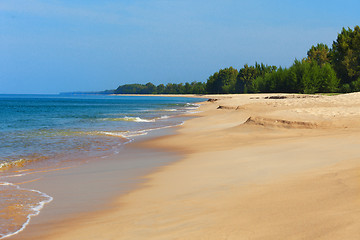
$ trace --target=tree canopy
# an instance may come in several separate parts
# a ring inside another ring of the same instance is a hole
[[[208,79],[206,85],[206,89],[208,93],[221,94],[235,93],[235,88],[236,80],[238,73],[238,71],[232,67],[222,69],[215,73],[211,76]]]
[[[118,94],[191,94],[206,94],[206,84],[202,82],[198,82],[194,81],[194,82],[182,84],[169,83],[165,85],[164,84],[160,84],[156,86],[150,82],[146,84],[127,84],[119,86],[113,93]]]
[[[316,45],[318,46],[312,46],[308,52],[307,53],[307,60],[311,62],[315,62],[319,65],[321,66],[325,64],[325,63],[329,63],[329,48],[326,44],[320,43]]]
[[[330,52],[331,60],[332,65],[341,81],[341,84],[344,85],[343,88],[349,88],[346,90],[354,90],[359,91],[360,89],[356,87],[360,81],[360,27],[356,26],[353,30],[349,28],[347,29],[343,28],[341,33],[338,35],[337,40],[333,42],[332,48]]]

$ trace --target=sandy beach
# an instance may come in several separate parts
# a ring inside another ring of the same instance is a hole
[[[213,100],[202,103],[195,117],[176,129],[176,134],[138,142],[135,147],[171,151],[180,154],[180,160],[160,168],[147,176],[145,181],[138,188],[112,200],[105,209],[74,216],[71,221],[52,223],[42,226],[47,228],[46,235],[34,235],[35,228],[30,228],[20,234],[9,239],[85,240],[112,239],[146,240],[191,239],[237,240],[244,239],[360,239],[360,92],[334,96],[281,94],[223,95],[203,96]]]

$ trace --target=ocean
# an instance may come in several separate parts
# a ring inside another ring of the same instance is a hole
[[[0,95],[0,239],[11,236],[23,230],[29,222],[32,216],[37,215],[44,205],[52,201],[54,197],[33,189],[23,189],[16,179],[27,174],[31,174],[35,172],[64,167],[70,164],[79,163],[88,158],[99,159],[120,153],[124,145],[134,140],[138,136],[144,135],[154,130],[179,125],[186,119],[183,114],[196,111],[198,106],[195,102],[203,101],[202,99],[194,98],[143,96],[71,95]]]

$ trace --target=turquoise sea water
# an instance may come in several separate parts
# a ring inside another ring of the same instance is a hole
[[[59,161],[72,154],[72,158],[88,155],[92,156],[109,154],[111,151],[115,151],[118,146],[131,140],[134,136],[144,134],[149,130],[180,124],[182,119],[173,117],[195,108],[193,104],[200,99],[163,97],[127,96],[72,96],[50,95],[0,95],[0,168],[6,168],[10,164],[18,162],[24,163],[34,161]]]
[[[59,166],[66,166],[74,164],[78,159],[87,159],[92,156],[95,160],[115,154],[120,154],[124,145],[139,136],[154,130],[181,124],[187,117],[181,116],[182,114],[192,112],[198,107],[195,103],[203,100],[194,98],[129,96],[95,96],[27,95],[0,95],[0,239],[6,238],[24,230],[32,217],[38,214],[45,204],[50,202],[54,199],[45,193],[32,189],[26,189],[22,187],[21,178],[42,171],[51,171]]]

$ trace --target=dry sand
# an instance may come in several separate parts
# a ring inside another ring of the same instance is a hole
[[[360,93],[333,96],[314,96],[274,94],[209,96],[218,100],[202,104],[198,117],[188,121],[178,130],[176,135],[161,137],[151,141],[140,143],[141,147],[172,149],[183,154],[183,159],[148,175],[148,181],[140,189],[133,191],[118,199],[110,210],[90,214],[61,225],[53,226],[53,231],[42,239],[54,240],[127,239],[131,240],[206,239],[237,239],[360,239]]]

